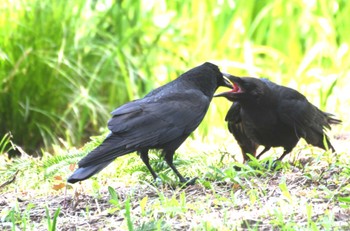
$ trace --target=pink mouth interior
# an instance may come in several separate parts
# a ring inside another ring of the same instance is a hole
[[[233,84],[233,90],[232,88],[231,92],[235,92],[236,94],[236,92],[240,92],[241,89],[240,89],[238,84],[234,83]]]

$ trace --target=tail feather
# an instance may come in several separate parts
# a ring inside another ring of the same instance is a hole
[[[336,118],[334,118],[334,115],[330,113],[324,112],[325,116],[326,114],[328,124],[338,124],[342,123],[342,121]]]
[[[82,159],[78,162],[79,167],[86,167],[91,165],[95,165],[100,163],[112,161],[118,157],[130,153],[134,151],[136,151],[135,147],[127,147],[128,142],[126,142],[123,138],[116,135],[110,135],[103,141],[101,145],[97,147]]]
[[[100,163],[100,164],[93,165],[86,167],[81,167],[76,170],[68,179],[67,181],[70,183],[75,183],[79,181],[83,181],[83,180],[87,179],[96,174],[106,167],[109,164],[113,161],[112,159],[112,161]]]
[[[103,142],[101,145],[92,150],[89,154],[79,161],[78,166],[80,167],[66,180],[70,183],[73,183],[87,179],[95,174],[99,172],[108,165],[115,159],[118,157],[135,151],[134,148],[127,148],[123,139],[117,136],[109,135]]]

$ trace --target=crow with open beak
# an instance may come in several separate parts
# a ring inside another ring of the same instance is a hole
[[[308,101],[305,96],[293,89],[276,84],[266,79],[261,79],[249,77],[238,77],[227,74],[223,74],[232,84],[232,90],[215,95],[215,97],[225,97],[230,101],[234,102],[227,114],[225,119],[228,123],[229,130],[233,135],[242,149],[243,156],[245,161],[249,160],[247,153],[251,154],[258,158],[272,147],[283,147],[285,152],[277,159],[280,161],[295,147],[300,138],[304,138],[307,143],[325,150],[328,148],[336,152],[324,130],[329,129],[331,124],[338,124],[342,121],[334,118],[332,114],[322,111]],[[256,156],[256,151],[260,144],[265,148]]]

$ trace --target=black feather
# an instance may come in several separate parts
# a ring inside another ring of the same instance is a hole
[[[177,170],[172,162],[175,151],[190,134],[199,125],[206,113],[215,91],[220,86],[227,86],[218,67],[210,63],[205,63],[202,65],[194,68],[183,74],[175,80],[159,88],[154,90],[141,99],[135,100],[119,107],[112,112],[112,117],[108,123],[108,127],[111,132],[110,134],[101,145],[91,152],[78,163],[79,167],[67,181],[73,183],[86,179],[100,171],[116,158],[129,153],[136,151],[140,153],[142,159],[150,171],[154,178],[158,177],[149,164],[148,155],[148,149],[159,149],[163,150],[166,161],[179,177],[181,181],[187,181]]]
[[[241,147],[245,160],[247,160],[246,152],[255,154],[258,145],[262,145],[266,148],[256,157],[258,158],[265,152],[272,147],[284,147],[285,151],[279,159],[282,160],[296,145],[300,138],[304,138],[309,144],[325,149],[324,138],[330,150],[335,151],[326,134],[324,129],[330,129],[330,124],[338,124],[342,121],[334,118],[332,114],[322,111],[308,101],[305,96],[293,89],[276,84],[266,79],[260,79],[248,77],[239,78],[231,75],[225,74],[239,89],[218,94],[234,102],[227,114],[226,119],[228,122],[229,129],[236,139]]]

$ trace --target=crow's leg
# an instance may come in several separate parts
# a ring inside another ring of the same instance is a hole
[[[144,150],[139,151],[140,156],[142,160],[147,167],[150,172],[152,175],[155,181],[157,180],[158,176],[152,168],[149,163],[148,149]]]
[[[173,163],[173,161],[174,151],[170,151],[166,150],[168,151],[164,151],[164,157],[166,161],[169,166],[175,173],[178,177],[181,183],[186,183],[188,185],[193,185],[195,182],[197,178],[191,179],[191,180],[188,178],[184,178],[176,168]]]
[[[242,150],[243,160],[244,163],[251,161],[250,160],[249,156],[246,154],[248,153],[254,156],[255,158],[256,154],[255,152],[246,152]]]
[[[289,148],[285,149],[282,155],[276,160],[274,160],[271,166],[272,169],[276,169],[278,167],[278,163],[281,163],[284,157],[291,152],[292,148]]]
[[[315,144],[314,145],[321,148],[325,150],[327,150],[325,145],[324,144],[324,138],[327,144],[328,148],[329,149],[334,153],[336,152],[334,148],[330,142],[328,136],[325,135],[323,139],[323,135],[319,140],[319,142]]]
[[[164,157],[167,163],[179,178],[180,180],[180,182],[185,183],[187,181],[180,173],[176,168],[173,163],[173,159],[174,153],[173,151],[165,151]]]
[[[265,147],[264,148],[257,156],[256,159],[258,159],[265,153],[272,148],[269,146],[267,146]]]
[[[332,145],[328,139],[326,139],[328,146],[329,149],[334,153],[336,153],[336,150],[335,149]]]
[[[283,153],[277,160],[278,161],[282,161],[284,157],[292,151],[292,148],[285,148],[284,152]]]

